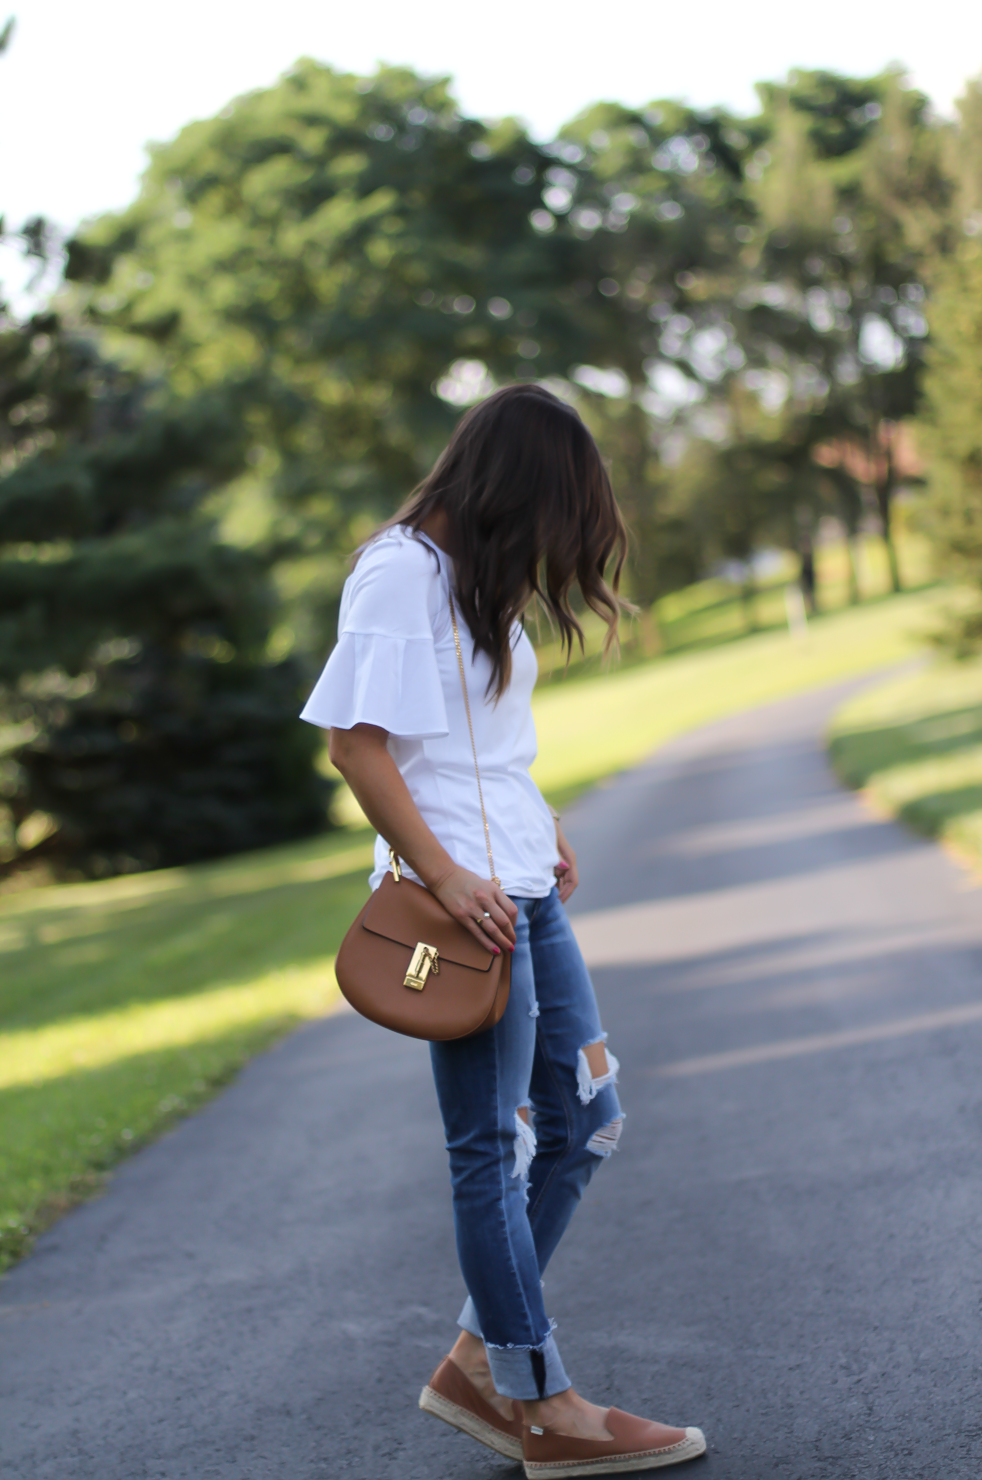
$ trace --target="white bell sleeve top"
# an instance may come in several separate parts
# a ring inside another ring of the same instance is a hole
[[[449,608],[451,560],[423,535],[396,527],[365,546],[342,594],[338,641],[302,713],[302,718],[323,728],[349,729],[362,722],[388,731],[388,747],[426,823],[457,863],[486,878],[488,869],[481,812]],[[496,705],[486,695],[492,665],[485,654],[477,653],[458,607],[458,624],[495,866],[505,893],[542,898],[555,886],[554,866],[559,860],[553,819],[528,771],[538,751],[530,700],[538,672],[534,649],[519,625],[514,629],[512,679]],[[376,889],[388,866],[388,843],[378,838],[371,884]]]

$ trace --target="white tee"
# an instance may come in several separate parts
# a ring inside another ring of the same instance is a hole
[[[362,722],[388,731],[388,748],[425,822],[456,863],[486,879],[488,867],[480,807],[449,607],[450,559],[424,536],[399,526],[366,546],[342,591],[338,642],[301,715],[318,727],[349,729]],[[512,633],[512,680],[496,704],[486,694],[492,664],[486,654],[477,652],[457,604],[457,618],[495,867],[505,893],[534,898],[547,896],[556,882],[553,870],[559,860],[553,819],[528,770],[538,751],[530,701],[538,671],[533,645],[517,623]],[[379,836],[370,884],[377,889],[388,866],[388,844]]]

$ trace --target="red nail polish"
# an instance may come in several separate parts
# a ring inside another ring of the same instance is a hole
[[[493,946],[492,948],[494,953],[497,954],[501,954],[500,950],[497,946]]]

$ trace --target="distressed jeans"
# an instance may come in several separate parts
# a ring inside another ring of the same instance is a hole
[[[485,1342],[495,1387],[502,1396],[530,1400],[551,1396],[570,1387],[544,1306],[541,1277],[595,1168],[615,1150],[623,1119],[614,1085],[618,1065],[608,1053],[608,1074],[593,1079],[583,1049],[605,1039],[590,977],[556,889],[543,899],[514,897],[518,909],[509,1001],[498,1026],[474,1037],[431,1045],[432,1064],[449,1153],[458,1258],[469,1295],[458,1323]],[[529,1123],[517,1112],[528,1110]]]

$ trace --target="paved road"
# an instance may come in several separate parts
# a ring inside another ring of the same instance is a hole
[[[596,1179],[546,1284],[567,1364],[589,1394],[707,1429],[711,1453],[688,1472],[711,1480],[976,1480],[982,1468],[979,1313],[982,1290],[982,919],[979,898],[940,851],[871,816],[832,782],[817,740],[842,687],[771,707],[698,732],[582,803],[569,820],[586,872],[576,911],[621,1069],[628,1120],[619,1156]],[[307,1028],[252,1065],[223,1097],[122,1169],[105,1197],[61,1222],[1,1288],[2,1480],[513,1480],[518,1471],[414,1410],[419,1386],[449,1342],[461,1288],[452,1245],[447,1177],[426,1051],[345,1015]]]

